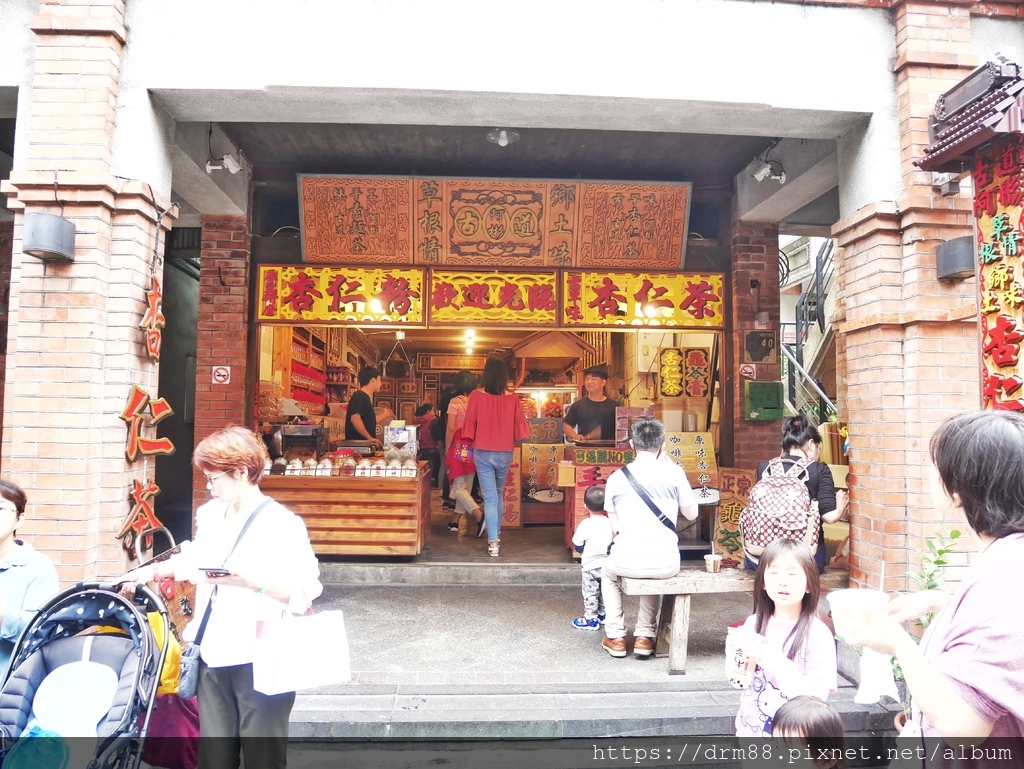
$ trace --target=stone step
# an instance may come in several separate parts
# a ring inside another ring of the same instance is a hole
[[[295,738],[337,740],[524,740],[656,736],[733,735],[740,692],[732,688],[685,687],[647,684],[630,689],[625,685],[580,687],[573,691],[560,686],[501,687],[500,691],[484,692],[473,686],[413,687],[354,687],[353,693],[299,694],[292,712],[290,733]],[[849,736],[891,731],[895,705],[859,705],[853,702],[854,689],[846,684],[829,701],[841,714]]]
[[[499,563],[435,563],[413,564],[389,563],[347,563],[322,561],[320,565],[321,580],[324,584],[341,585],[459,585],[487,586],[510,585],[525,587],[530,586],[580,586],[580,566],[572,564],[519,564],[503,562]]]

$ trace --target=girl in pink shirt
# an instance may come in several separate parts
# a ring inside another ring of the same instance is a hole
[[[760,558],[754,585],[754,612],[737,632],[741,634],[738,644],[747,660],[756,666],[750,683],[741,694],[740,706],[735,723],[737,737],[771,737],[774,715],[785,701],[801,695],[808,695],[824,700],[837,688],[837,660],[834,636],[816,615],[820,589],[818,571],[808,547],[800,541],[782,538],[769,545]]]

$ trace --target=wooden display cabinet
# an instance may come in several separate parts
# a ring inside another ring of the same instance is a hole
[[[417,478],[386,478],[265,475],[260,485],[262,491],[303,519],[314,551],[318,555],[395,556],[416,556],[424,549],[429,529],[431,476],[428,462],[419,462]]]

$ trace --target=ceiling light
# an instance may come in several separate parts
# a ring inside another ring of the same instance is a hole
[[[518,132],[510,129],[504,129],[496,128],[488,132],[487,137],[488,141],[504,148],[510,144],[517,142],[520,138]]]
[[[475,331],[472,329],[466,329],[465,334],[465,335],[468,339],[472,339],[475,335]]]

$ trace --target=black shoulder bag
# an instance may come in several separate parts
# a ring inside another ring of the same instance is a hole
[[[178,693],[182,698],[190,698],[196,696],[197,691],[200,656],[200,647],[212,609],[217,590],[216,585],[212,594],[200,623],[195,639],[181,654]],[[248,529],[259,513],[272,499],[268,498],[253,511],[245,522],[235,541],[224,560],[223,566],[233,553]]]
[[[635,491],[664,525],[675,533],[676,529],[676,524],[662,512],[654,503],[644,488],[639,484],[625,465],[621,470]]]

